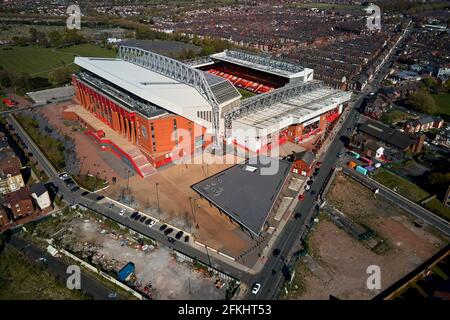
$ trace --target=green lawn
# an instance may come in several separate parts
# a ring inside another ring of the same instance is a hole
[[[95,176],[85,175],[81,175],[79,176],[75,176],[75,179],[80,186],[86,189],[91,191],[95,191],[104,188],[109,184],[104,181],[104,180],[100,178]]]
[[[39,46],[11,47],[6,47],[0,50],[0,64],[3,68],[21,73],[22,72],[30,74],[32,76],[40,76],[47,77],[48,73],[58,68],[65,66],[72,65],[74,60],[74,57],[78,55],[84,56],[107,57],[115,57],[116,53],[112,50],[105,49],[91,44],[82,44],[61,49],[51,48],[44,48]],[[6,50],[6,48],[11,48],[11,50]]]
[[[27,260],[24,255],[14,248],[7,246],[0,255],[0,300],[71,300],[90,299],[86,296],[82,295],[79,291],[66,289],[65,283],[58,280],[44,269],[39,267],[34,263]]]
[[[388,111],[383,113],[381,119],[382,122],[389,125],[395,123],[405,120],[411,117],[409,114],[403,111],[396,109],[392,109]]]
[[[415,184],[403,178],[383,169],[378,169],[378,171],[373,175],[373,179],[379,182],[389,188],[409,199],[417,203],[418,203],[430,196],[430,194]],[[423,206],[447,220],[450,220],[450,208],[444,206],[442,202],[437,199],[433,199]]]
[[[450,116],[450,93],[439,93],[441,94],[436,94],[432,95],[435,102],[438,110],[437,113],[439,114],[443,114],[449,116]]]
[[[237,89],[242,96],[242,100],[249,98],[257,94],[254,93],[240,88],[237,88]]]

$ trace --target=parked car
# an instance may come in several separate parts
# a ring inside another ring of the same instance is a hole
[[[65,180],[69,179],[69,175],[66,173],[64,172],[60,174],[59,175],[60,180]]]
[[[125,213],[127,211],[125,209],[121,209],[119,213],[122,217]]]
[[[304,196],[302,193],[301,195],[299,195],[298,199],[300,200],[298,201],[303,201],[304,200]]]
[[[166,236],[173,232],[173,229],[171,228],[169,228],[165,230],[164,233]]]
[[[174,243],[175,241],[176,240],[171,237],[168,237],[168,242],[170,243]]]
[[[306,185],[305,188],[306,191],[310,190],[311,186],[310,188],[310,185]]]
[[[77,186],[76,186],[70,190],[72,191],[70,192],[74,192],[79,190],[80,188]]]
[[[90,192],[86,191],[85,191],[80,195],[85,196],[90,194]]]
[[[99,201],[105,198],[105,197],[101,195],[96,197],[96,201]]]
[[[147,218],[144,216],[143,216],[139,219],[139,223],[140,221],[141,223],[145,221]]]
[[[153,227],[156,223],[155,221],[150,219],[149,227]]]
[[[138,215],[138,212],[133,212],[130,216],[130,217],[128,218],[133,219]]]
[[[184,238],[184,242],[188,242],[189,241],[189,237],[187,234]]]
[[[183,235],[183,231],[179,231],[175,236],[175,237],[178,241],[182,236]]]
[[[164,231],[167,227],[166,223],[165,225],[164,223],[160,228],[159,230],[162,231]]]
[[[138,213],[134,218],[135,221],[138,221],[141,217],[140,213],[139,215]]]
[[[259,291],[261,287],[261,284],[259,283],[255,283],[252,287],[252,292],[254,295],[258,294]]]

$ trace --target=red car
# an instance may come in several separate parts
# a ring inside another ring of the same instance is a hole
[[[322,164],[322,162],[317,162],[316,167],[320,167]]]
[[[302,194],[300,195],[299,195],[298,199],[301,201],[305,200],[304,199],[304,195]]]

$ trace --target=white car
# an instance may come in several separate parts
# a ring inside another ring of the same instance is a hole
[[[127,211],[125,209],[121,209],[119,213],[122,217],[125,213]]]
[[[69,175],[66,173],[61,173],[59,176],[60,180],[65,180],[69,179]]]
[[[259,283],[255,283],[252,288],[252,294],[256,295],[259,291],[261,287],[261,284]]]
[[[149,227],[151,227],[155,225],[157,223],[153,220],[151,220],[149,224]]]
[[[311,188],[310,185],[306,185],[305,188],[306,192],[307,191]]]

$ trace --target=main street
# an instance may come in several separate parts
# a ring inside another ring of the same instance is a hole
[[[10,113],[5,117],[13,127],[19,136],[28,146],[37,160],[49,177],[50,181],[54,183],[58,188],[58,192],[69,205],[76,205],[80,204],[129,228],[193,258],[207,265],[209,265],[241,281],[249,281],[249,274],[242,270],[245,268],[237,268],[216,258],[205,251],[198,249],[190,244],[178,241],[172,244],[168,242],[168,237],[161,232],[157,224],[152,228],[129,218],[130,212],[123,216],[120,215],[117,206],[111,209],[107,204],[100,204],[95,198],[85,197],[81,195],[85,190],[81,189],[74,192],[70,191],[64,182],[59,179],[59,174],[55,169],[51,163],[18,122]]]
[[[116,207],[111,209],[105,204],[100,204],[96,199],[81,196],[82,189],[72,192],[68,189],[65,183],[59,179],[58,173],[53,166],[12,115],[7,113],[6,117],[21,138],[29,147],[51,180],[59,189],[58,193],[63,196],[64,200],[71,205],[80,204],[101,214],[135,231],[158,241],[163,244],[215,268],[250,285],[256,282],[260,282],[262,286],[258,295],[247,294],[246,298],[267,299],[273,299],[283,284],[284,277],[281,271],[285,265],[288,265],[294,253],[301,248],[301,240],[306,236],[309,229],[317,212],[314,207],[316,206],[316,197],[310,193],[306,194],[304,200],[298,204],[295,210],[295,218],[288,223],[276,241],[274,247],[279,249],[279,255],[267,257],[267,261],[261,272],[256,275],[247,268],[238,267],[233,263],[218,259],[204,251],[180,240],[172,244],[168,242],[167,238],[156,225],[152,228],[128,218],[130,212],[121,217]],[[336,137],[329,147],[324,157],[320,171],[310,189],[318,192],[322,189],[330,172],[335,165],[338,153],[343,149],[344,143],[340,138],[354,128],[358,118],[358,114],[355,110],[359,108],[366,95],[362,94],[353,106]],[[375,78],[372,88],[375,91],[389,68],[388,64],[385,64]],[[389,64],[393,61],[391,57]]]
[[[253,277],[253,284],[257,282],[261,284],[260,292],[256,295],[250,293],[245,297],[248,299],[258,299],[269,300],[275,297],[283,282],[284,278],[282,271],[283,267],[288,264],[294,253],[301,249],[301,240],[307,232],[310,227],[317,212],[314,207],[316,206],[316,196],[311,195],[311,191],[305,194],[305,199],[296,206],[295,213],[298,218],[291,220],[285,227],[282,234],[278,238],[274,247],[280,250],[280,255],[269,257],[262,271],[257,275]],[[311,190],[319,192],[323,186],[329,174],[336,162],[338,153],[344,148],[344,143],[339,137],[348,133],[347,127],[353,129],[357,121],[357,114],[356,110],[361,104],[365,96],[361,96],[350,111],[340,130],[331,144],[323,160],[319,173],[311,186]]]
[[[282,272],[283,267],[289,266],[294,253],[301,249],[301,242],[307,235],[317,211],[314,207],[316,206],[316,198],[309,193],[305,195],[304,200],[298,204],[295,210],[295,215],[299,218],[290,221],[283,232],[279,237],[274,247],[280,249],[280,255],[269,257],[262,271],[257,275],[253,277],[253,281],[250,285],[254,283],[261,283],[261,288],[257,295],[253,295],[250,291],[245,298],[249,299],[259,299],[268,300],[275,299],[284,282],[285,276]],[[329,147],[323,159],[320,171],[310,189],[319,192],[327,181],[327,178],[338,159],[337,155],[344,149],[344,142],[342,138],[353,131],[359,117],[358,110],[366,96],[371,92],[375,93],[394,62],[400,48],[410,33],[410,29],[407,27],[401,40],[392,51],[393,53],[375,75],[370,86],[367,87],[352,107],[349,113],[336,137]]]

